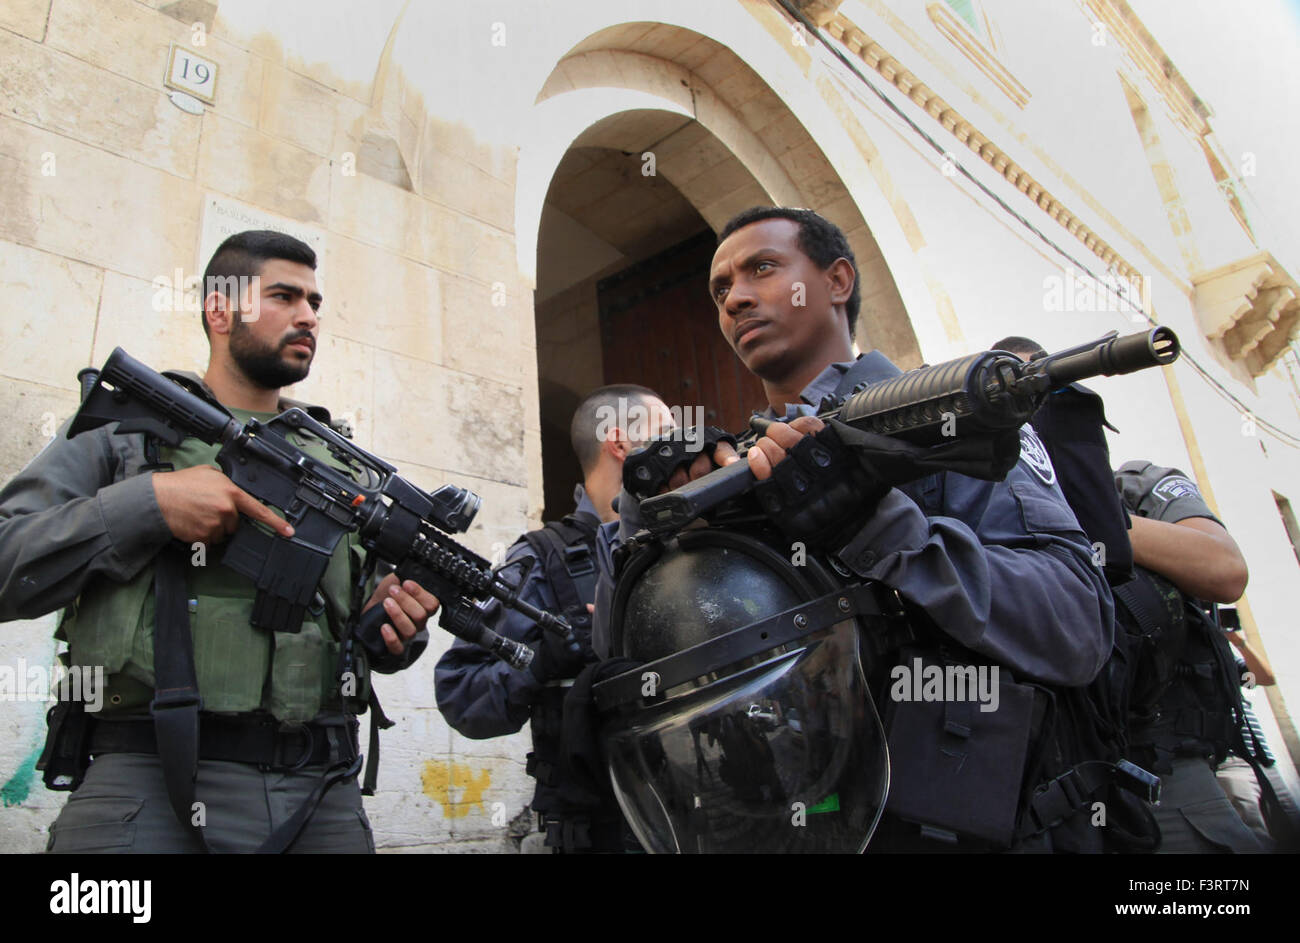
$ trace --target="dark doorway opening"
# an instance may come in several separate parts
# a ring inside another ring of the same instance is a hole
[[[716,309],[708,294],[708,273],[717,238],[707,229],[650,258],[599,281],[597,289],[605,383],[638,383],[658,392],[670,407],[681,407],[684,417],[703,415],[705,422],[734,432],[745,426],[752,412],[765,403],[761,382],[746,370],[719,331]]]

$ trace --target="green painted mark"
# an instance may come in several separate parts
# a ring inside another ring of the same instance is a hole
[[[810,814],[828,812],[835,812],[840,810],[838,795],[837,793],[833,793],[814,806],[809,807],[806,811]]]
[[[0,787],[0,798],[6,808],[21,804],[28,798],[35,772],[35,764],[41,752],[41,747],[37,746],[28,756],[9,780]]]

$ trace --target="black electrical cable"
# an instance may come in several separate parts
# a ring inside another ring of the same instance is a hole
[[[1093,279],[1095,284],[1103,287],[1123,303],[1142,315],[1154,327],[1159,323],[1134,300],[1121,293],[1105,279],[1098,278],[1089,268],[1050,238],[971,173],[946,149],[861,72],[848,56],[830,42],[818,27],[787,0],[771,0],[823,43],[822,44],[893,112],[938,153],[946,158],[966,178],[1022,225],[1055,251]],[[1184,347],[1181,356],[1197,373],[1224,397],[1243,412],[1251,416],[1256,425],[1268,432],[1283,443],[1294,448],[1300,448],[1300,439],[1258,416],[1230,390],[1208,373]]]

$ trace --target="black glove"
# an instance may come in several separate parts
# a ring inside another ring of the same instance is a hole
[[[597,683],[638,667],[641,663],[631,659],[615,658],[594,663],[583,670],[564,699],[562,711],[561,768],[565,784],[565,800],[582,808],[596,808],[615,801],[599,735],[602,719],[595,706],[592,688]]]
[[[529,669],[536,679],[543,683],[553,680],[574,678],[590,663],[597,660],[591,644],[590,617],[584,612],[585,622],[576,617],[570,619],[581,651],[573,653],[564,639],[554,632],[543,632],[541,640],[534,649],[535,656],[530,664]]]
[[[845,447],[834,426],[828,424],[815,435],[805,435],[787,454],[787,458],[773,467],[771,478],[756,485],[753,490],[766,514],[788,538],[809,543],[816,548],[831,548],[845,542],[865,516],[869,516],[891,487]]]
[[[624,489],[639,500],[654,496],[667,486],[669,480],[676,470],[693,462],[698,452],[688,451],[688,446],[695,444],[687,441],[681,430],[676,430],[661,437],[649,440],[645,447],[631,454],[624,462],[623,473]],[[718,444],[723,441],[736,448],[737,439],[718,427],[704,427],[700,451],[712,458]]]

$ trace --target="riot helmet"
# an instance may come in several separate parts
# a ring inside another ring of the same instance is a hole
[[[595,685],[594,698],[603,715],[602,743],[615,795],[640,843],[651,852],[861,852],[875,829],[886,797],[890,772],[886,739],[860,662],[860,630],[868,620],[884,619],[874,585],[843,586],[811,555],[795,564],[756,536],[737,530],[708,526],[644,544],[623,565],[611,605],[610,628],[614,655],[643,662],[640,667]]]

